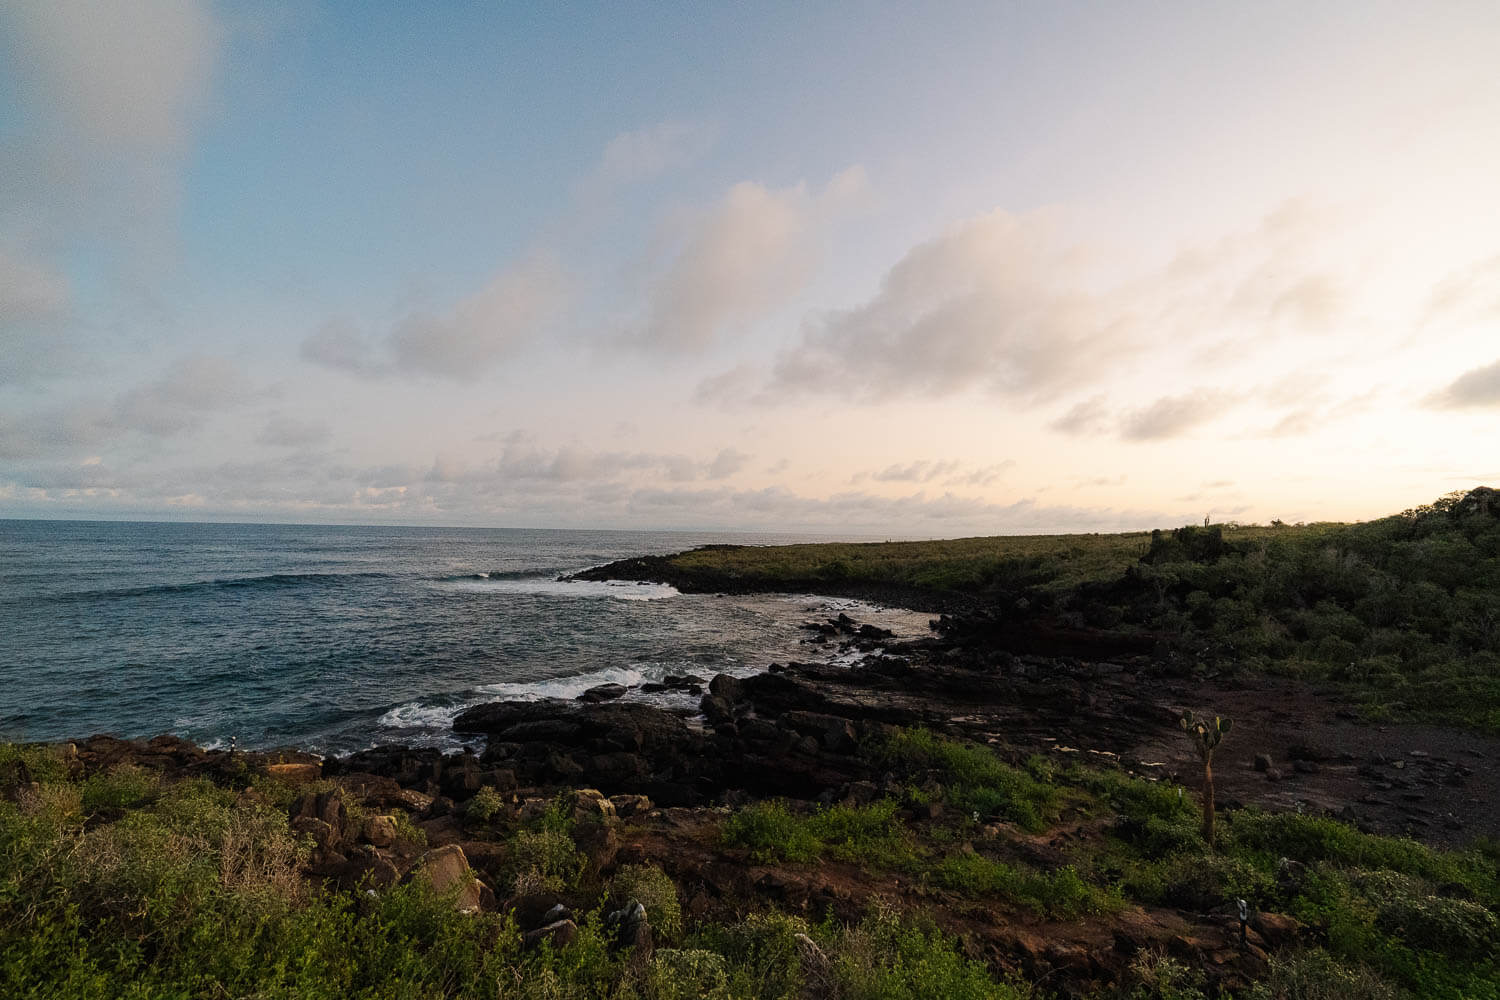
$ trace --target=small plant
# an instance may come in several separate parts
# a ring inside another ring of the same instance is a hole
[[[1190,739],[1202,760],[1204,769],[1203,800],[1203,837],[1210,850],[1213,850],[1215,809],[1212,763],[1212,753],[1232,727],[1232,719],[1216,717],[1211,721],[1195,719],[1192,711],[1184,711],[1179,721],[1180,726]]]
[[[488,823],[501,809],[503,802],[497,791],[491,786],[485,785],[473,797],[467,805],[466,814],[469,819],[479,823]]]
[[[668,875],[656,866],[627,864],[620,867],[611,883],[611,895],[621,906],[632,900],[639,901],[645,908],[652,928],[667,940],[674,940],[681,935],[683,928],[682,914],[675,884]]]
[[[536,832],[520,831],[511,840],[516,869],[515,886],[518,894],[525,895],[547,892],[556,893],[575,887],[585,865],[585,858],[577,849],[572,839],[565,834],[551,829],[544,829]]]

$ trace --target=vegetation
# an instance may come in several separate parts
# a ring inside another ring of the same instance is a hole
[[[1216,716],[1211,723],[1206,720],[1196,720],[1191,711],[1184,711],[1179,721],[1182,729],[1191,741],[1203,764],[1204,771],[1203,788],[1203,840],[1211,851],[1214,845],[1215,801],[1212,767],[1212,757],[1215,749],[1232,727],[1232,720]]]
[[[939,598],[959,592],[965,604],[989,602],[1010,623],[1032,616],[1063,626],[1140,633],[1171,645],[1188,668],[1252,669],[1347,685],[1374,718],[1399,717],[1461,723],[1500,732],[1500,494],[1483,489],[1447,495],[1432,504],[1366,523],[1252,526],[1220,524],[1129,534],[973,538],[946,541],[753,547],[711,546],[666,558],[617,564],[614,573],[637,571],[694,590],[900,589]]]
[[[194,779],[172,782],[130,765],[74,778],[66,761],[49,748],[0,746],[0,995],[67,997],[297,996],[302,997],[725,997],[1040,997],[1045,992],[997,976],[917,908],[896,909],[874,892],[863,918],[799,917],[753,908],[745,916],[689,919],[672,878],[653,864],[623,864],[606,879],[587,874],[565,798],[525,823],[502,829],[518,889],[561,891],[577,912],[578,936],[568,947],[525,949],[514,921],[499,913],[462,914],[417,883],[367,892],[339,892],[305,878],[309,846],[290,830],[286,810],[260,793]],[[1199,836],[1197,810],[1171,786],[1117,772],[1031,759],[1012,764],[993,748],[954,741],[925,730],[900,730],[861,749],[907,791],[866,805],[749,804],[723,818],[720,838],[762,864],[848,864],[858,883],[906,884],[960,912],[965,905],[1051,919],[1108,921],[1133,903],[1172,907],[1188,915],[1219,911],[1241,896],[1257,911],[1289,914],[1306,926],[1302,945],[1276,953],[1246,997],[1500,997],[1500,848],[1437,851],[1412,840],[1368,835],[1327,817],[1240,810],[1222,815],[1214,853]],[[1141,951],[1109,997],[1209,997],[1202,972],[1163,952]],[[611,944],[602,913],[631,899],[642,902],[656,931],[657,951],[643,962]],[[1021,857],[1043,840],[1068,846],[1045,862]]]

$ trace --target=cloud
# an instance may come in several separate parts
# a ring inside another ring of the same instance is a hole
[[[69,289],[67,279],[37,256],[0,244],[0,386],[24,382],[37,375],[54,374],[73,366],[77,360],[77,347],[66,328],[69,305]]]
[[[1068,284],[1061,254],[1045,218],[995,211],[911,250],[886,274],[876,295],[862,306],[813,319],[807,324],[801,345],[777,358],[771,387],[779,393],[836,392],[873,401],[896,396],[940,396],[976,388],[1003,395],[1025,397],[1054,392],[1103,367],[1130,344],[1120,316],[1111,314],[1095,296]]]
[[[652,288],[644,325],[625,338],[628,343],[654,350],[697,352],[785,304],[806,285],[820,264],[820,228],[859,201],[868,185],[863,170],[855,166],[834,177],[820,193],[811,193],[805,184],[775,190],[751,181],[735,184],[715,207],[695,220],[682,237],[676,255]]]
[[[238,368],[222,358],[195,355],[172,364],[160,378],[129,390],[104,403],[87,399],[71,406],[33,412],[22,417],[0,417],[0,458],[27,458],[77,453],[132,432],[155,438],[169,437],[201,427],[210,416],[255,401],[261,394]]]
[[[549,254],[536,254],[515,266],[501,270],[480,290],[443,315],[413,313],[401,321],[390,334],[389,343],[398,369],[459,379],[472,379],[489,370],[539,333],[559,313],[564,299],[564,281],[557,260]]]
[[[1154,362],[1199,357],[1201,363],[1222,364],[1221,353],[1243,350],[1247,335],[1265,343],[1279,336],[1305,336],[1338,330],[1351,302],[1344,280],[1321,265],[1317,255],[1329,213],[1289,202],[1250,229],[1188,249],[1166,264],[1110,286],[1097,280],[1093,264],[1105,256],[1065,242],[1059,214],[1046,211],[1018,214],[999,210],[965,221],[906,252],[884,276],[876,292],[860,305],[805,318],[800,343],[778,355],[762,390],[743,393],[751,401],[770,403],[811,393],[832,394],[870,403],[905,397],[930,398],[977,392],[1021,405],[1036,405],[1121,376]],[[1055,428],[1077,434],[1097,416],[1091,404],[1079,404],[1076,413],[1061,418]]]
[[[20,0],[8,5],[15,34],[14,56],[23,87],[46,97],[54,127],[63,127],[92,144],[157,152],[180,147],[191,119],[200,108],[225,40],[223,29],[208,3],[189,0],[119,0],[103,5],[82,0]]]
[[[894,464],[872,474],[871,478],[879,482],[901,482],[924,483],[957,472],[961,464],[956,461],[935,461],[919,460],[905,465]]]
[[[346,321],[332,320],[305,338],[299,351],[303,359],[315,364],[364,377],[429,376],[468,382],[481,377],[540,337],[560,316],[566,300],[566,282],[556,256],[538,252],[513,265],[500,270],[479,290],[443,313],[411,312],[396,323],[382,338],[371,338]]]
[[[10,85],[16,112],[0,145],[0,231],[9,237],[0,257],[0,385],[56,376],[87,366],[94,354],[70,309],[69,263],[86,249],[91,283],[104,285],[116,311],[153,294],[141,279],[169,252],[179,189],[179,175],[192,127],[206,103],[225,42],[225,32],[208,3],[191,0],[124,0],[103,4],[74,0],[17,0],[0,6],[0,86]]]
[[[1110,414],[1104,395],[1096,395],[1074,405],[1064,414],[1048,425],[1052,430],[1073,435],[1100,433],[1107,425]]]
[[[1215,390],[1200,389],[1187,394],[1161,398],[1146,406],[1128,413],[1121,421],[1120,432],[1124,439],[1132,441],[1152,441],[1176,437],[1200,425],[1216,419],[1240,400],[1237,396]]]
[[[1500,255],[1478,262],[1463,270],[1450,275],[1435,285],[1428,298],[1425,320],[1429,322],[1450,321],[1482,321],[1500,318]]]
[[[720,451],[709,465],[706,475],[710,480],[718,480],[728,478],[739,472],[753,459],[752,455],[744,453],[732,448],[727,448]]]
[[[669,121],[646,128],[617,135],[606,146],[599,164],[587,185],[596,188],[607,188],[651,178],[671,170],[689,166],[703,157],[717,139],[717,130],[700,123]]]
[[[1450,409],[1492,407],[1500,406],[1500,359],[1492,363],[1464,373],[1443,389],[1428,397],[1427,404],[1432,407]]]
[[[328,425],[320,421],[300,420],[280,413],[271,416],[256,437],[257,443],[278,448],[304,448],[325,443],[332,435]]]

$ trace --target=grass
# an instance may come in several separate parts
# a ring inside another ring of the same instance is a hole
[[[1255,526],[1221,524],[1125,534],[980,537],[939,541],[773,546],[711,546],[667,557],[628,561],[597,572],[663,579],[691,591],[828,590],[891,594],[916,606],[982,607],[998,602],[1011,624],[1021,624],[1020,609],[1053,625],[1142,633],[1168,641],[1197,662],[1343,684],[1371,719],[1410,718],[1500,731],[1500,519],[1451,494],[1423,507],[1365,523]]]

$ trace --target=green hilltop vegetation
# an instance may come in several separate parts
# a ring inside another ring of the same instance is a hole
[[[1500,491],[1482,488],[1444,497],[1431,504],[1370,522],[1257,526],[1218,524],[1125,534],[986,537],[942,541],[705,547],[669,557],[626,561],[600,571],[662,580],[689,591],[829,591],[901,598],[916,606],[989,609],[1004,621],[1145,634],[1206,667],[1251,669],[1349,685],[1371,716],[1447,720],[1500,732]]]

